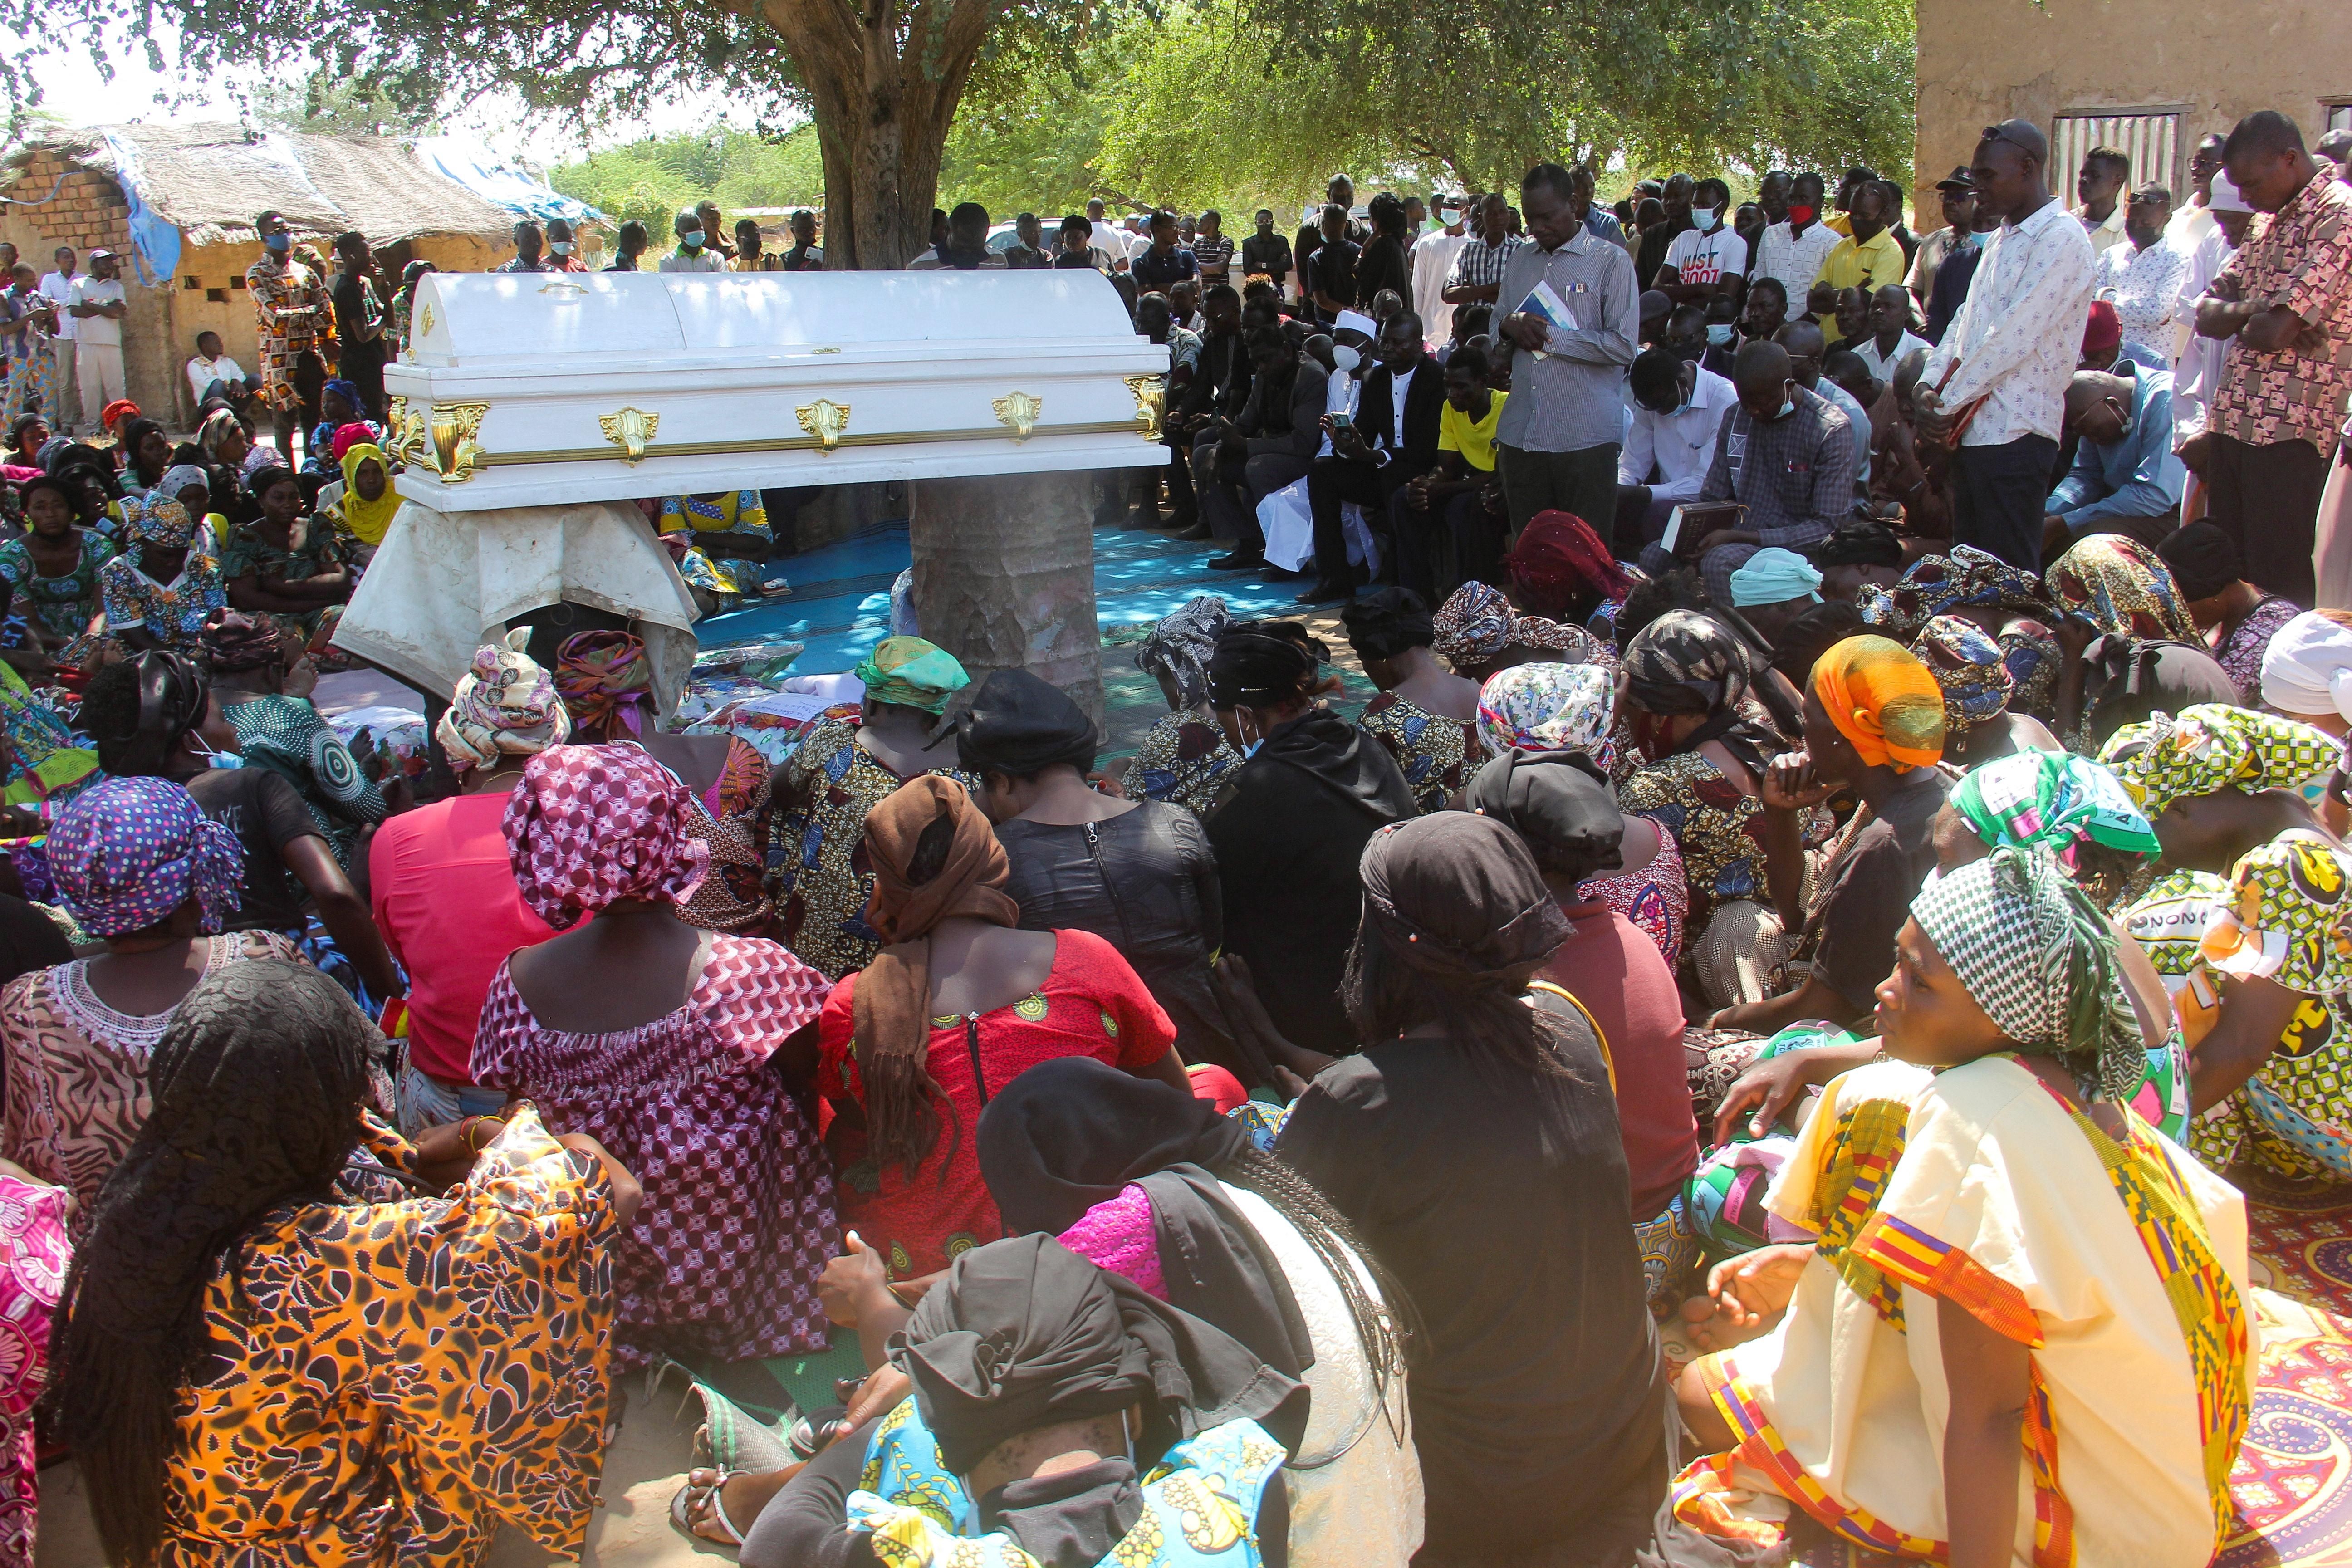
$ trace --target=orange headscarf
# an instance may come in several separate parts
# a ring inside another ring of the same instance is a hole
[[[1867,766],[1891,765],[1898,772],[1936,763],[1941,757],[1945,728],[1943,692],[1927,666],[1898,643],[1876,636],[1857,636],[1838,642],[1815,662],[1811,686],[1832,722],[1855,747]]]

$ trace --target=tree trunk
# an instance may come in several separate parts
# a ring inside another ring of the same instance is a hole
[[[1068,693],[1099,727],[1105,710],[1096,607],[1088,473],[1043,473],[924,479],[915,483],[910,523],[915,616],[923,637],[955,655],[977,682],[993,668],[1025,668]]]
[[[928,243],[944,141],[973,63],[998,12],[1000,0],[865,0],[862,11],[855,0],[762,0],[763,15],[784,40],[810,92],[825,179],[824,250],[828,268],[884,269],[901,267]]]

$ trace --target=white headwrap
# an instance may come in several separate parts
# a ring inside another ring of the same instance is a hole
[[[2335,714],[2352,721],[2352,629],[2318,612],[2304,612],[2283,626],[2269,642],[2263,658],[2261,684],[2263,702],[2283,713],[2296,716]]]
[[[2217,173],[2212,180],[2208,207],[2209,211],[2251,214],[2253,210],[2236,185],[2225,173]]]

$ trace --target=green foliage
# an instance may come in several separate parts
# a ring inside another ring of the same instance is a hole
[[[346,77],[339,79],[316,70],[299,84],[269,83],[258,90],[255,107],[261,119],[291,130],[328,133],[365,133],[382,135],[415,135],[429,132],[434,127],[432,116],[399,100],[378,81]]]
[[[556,190],[594,205],[617,221],[633,218],[646,222],[656,236],[666,235],[674,214],[708,197],[730,213],[741,208],[822,205],[823,170],[814,131],[805,127],[773,137],[727,129],[644,140],[598,153],[551,170],[549,179]]]

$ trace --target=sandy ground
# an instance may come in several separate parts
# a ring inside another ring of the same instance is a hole
[[[588,1568],[707,1568],[733,1560],[733,1551],[688,1541],[670,1526],[667,1511],[687,1467],[698,1406],[674,1420],[675,1398],[654,1409],[643,1398],[643,1377],[629,1377],[630,1405],[615,1442],[607,1450],[603,1487],[604,1503],[592,1517],[586,1551],[580,1561]],[[66,1462],[39,1473],[41,1505],[36,1568],[105,1568],[77,1467]],[[514,1531],[502,1531],[487,1558],[485,1568],[532,1568],[568,1561],[540,1549]]]

